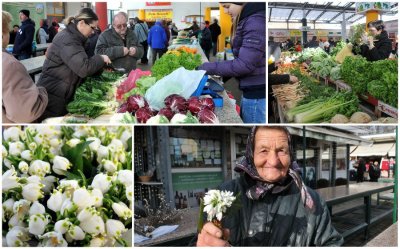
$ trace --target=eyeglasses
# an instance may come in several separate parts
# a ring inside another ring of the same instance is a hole
[[[96,27],[94,27],[89,24],[87,24],[92,30],[93,31],[97,30],[96,29]]]
[[[114,25],[114,27],[116,27],[118,29],[126,28],[127,26],[127,24],[126,23],[122,24]]]

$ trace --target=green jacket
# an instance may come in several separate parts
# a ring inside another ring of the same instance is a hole
[[[306,210],[302,201],[300,192],[296,184],[292,180],[288,185],[286,189],[276,194],[268,193],[262,198],[257,201],[249,199],[246,195],[246,190],[255,183],[250,177],[241,174],[240,178],[233,180],[222,185],[219,189],[232,191],[236,194],[240,192],[241,202],[241,208],[236,212],[230,216],[226,217],[223,222],[223,227],[230,229],[230,235],[229,242],[234,246],[303,246],[340,246],[343,242],[343,238],[335,229],[331,223],[329,211],[325,202],[316,192],[311,189],[308,190],[314,202],[315,207],[314,211]]]
[[[129,72],[132,70],[136,69],[137,60],[141,58],[144,52],[143,48],[135,34],[131,29],[127,29],[126,38],[126,45],[117,32],[112,28],[110,28],[101,33],[98,39],[95,50],[95,54],[106,55],[109,57],[115,67],[120,68],[125,68]],[[136,53],[134,56],[124,55],[123,50],[124,47],[130,48],[131,47],[136,47]]]

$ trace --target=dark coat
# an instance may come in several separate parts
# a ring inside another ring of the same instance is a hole
[[[315,48],[319,47],[319,42],[316,40],[312,40],[308,42],[305,46],[305,48]]]
[[[217,42],[218,38],[218,37],[221,33],[221,29],[219,25],[216,23],[214,23],[209,26],[209,30],[211,31],[212,41],[213,43]]]
[[[23,21],[16,35],[13,49],[13,53],[16,55],[20,55],[25,54],[31,55],[32,53],[32,43],[34,38],[35,30],[35,23],[30,19],[26,19],[28,20]]]
[[[283,191],[276,193],[267,193],[264,197],[259,200],[250,200],[245,193],[252,186],[257,183],[245,174],[241,174],[240,178],[233,180],[222,185],[219,189],[231,191],[236,195],[240,192],[241,204],[241,208],[230,216],[226,216],[223,223],[223,227],[230,230],[229,242],[234,246],[294,246],[298,247],[315,246],[340,246],[343,242],[343,238],[335,229],[331,224],[330,213],[324,200],[313,190],[307,187],[307,190],[313,200],[315,207],[315,211],[307,210],[301,198],[301,194],[298,187],[292,180]]]
[[[388,58],[392,50],[392,45],[391,41],[388,36],[388,33],[384,30],[379,36],[377,41],[374,41],[374,46],[375,47],[370,50],[368,46],[368,45],[365,44],[360,47],[361,51],[361,55],[367,59],[368,61],[372,61],[383,60]]]
[[[49,29],[49,38],[48,42],[51,43],[56,35],[57,34],[57,30],[56,30],[55,26],[51,26]]]
[[[236,31],[235,36],[232,41],[232,51],[234,56],[234,60],[219,62],[205,63],[198,68],[207,71],[207,74],[214,75],[219,75],[225,77],[235,77],[239,79],[239,87],[243,92],[243,96],[246,98],[265,98],[266,92],[266,22],[265,3],[249,3],[244,6]],[[259,95],[256,97],[251,97],[255,94]]]
[[[115,67],[120,68],[125,68],[127,72],[136,69],[137,60],[141,58],[144,52],[143,47],[140,43],[134,31],[128,28],[126,33],[125,44],[120,35],[115,31],[114,27],[106,30],[99,35],[96,46],[95,51],[96,54],[107,55],[110,59]],[[136,53],[134,56],[124,55],[123,50],[124,47],[130,48],[131,47],[136,47]]]
[[[52,44],[47,51],[47,57],[44,63],[42,73],[38,82],[38,86],[44,86],[47,90],[49,101],[46,110],[40,120],[50,117],[56,117],[66,115],[67,111],[66,107],[68,103],[72,101],[76,89],[81,82],[83,78],[93,75],[98,71],[103,68],[104,64],[103,58],[99,55],[95,55],[89,59],[85,51],[85,43],[87,40],[77,29],[76,24],[72,23],[55,37]]]
[[[206,50],[210,50],[212,47],[212,42],[211,33],[209,29],[208,28],[204,28],[201,32],[201,36],[200,45],[202,49],[206,51]]]

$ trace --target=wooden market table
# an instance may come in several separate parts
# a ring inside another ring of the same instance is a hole
[[[24,65],[24,66],[29,74],[33,80],[34,82],[35,80],[35,75],[41,73],[42,71],[43,65],[45,61],[46,58],[43,54],[42,56],[34,57],[19,61]]]

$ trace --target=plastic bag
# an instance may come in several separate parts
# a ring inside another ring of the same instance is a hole
[[[127,79],[118,86],[117,91],[116,98],[117,100],[121,100],[123,99],[123,95],[133,89],[136,85],[135,83],[137,79],[141,78],[143,76],[147,76],[151,75],[151,72],[149,71],[143,71],[140,69],[135,69],[137,70],[132,70],[129,74]]]
[[[164,100],[166,97],[172,94],[177,94],[187,99],[193,94],[198,87],[199,84],[206,71],[202,70],[187,70],[182,67],[180,67],[168,75],[158,81],[150,88],[146,91],[145,98],[151,108],[157,111],[164,107],[165,107]]]

